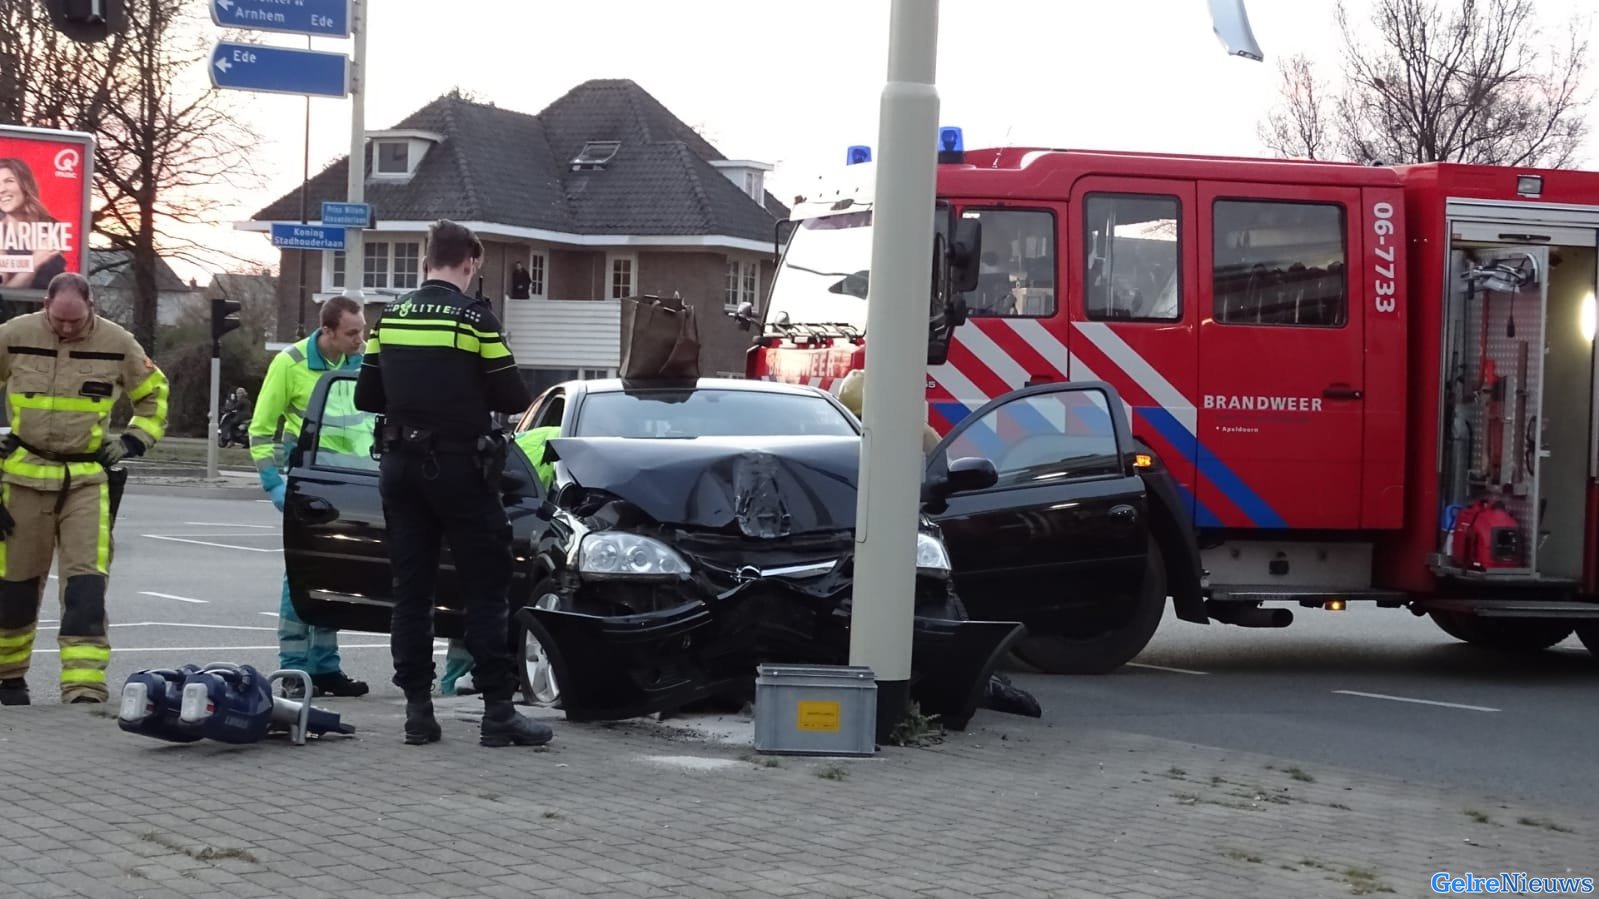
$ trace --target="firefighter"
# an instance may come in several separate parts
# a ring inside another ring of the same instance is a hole
[[[430,226],[424,284],[386,308],[369,341],[355,392],[356,407],[385,416],[378,436],[381,453],[379,481],[395,588],[391,638],[395,683],[406,695],[405,743],[416,745],[440,740],[442,732],[433,712],[433,607],[442,538],[448,540],[466,613],[465,642],[474,663],[473,679],[485,702],[479,741],[484,746],[541,745],[553,738],[549,726],[516,713],[512,698],[516,685],[508,633],[508,592],[512,569],[512,530],[501,497],[499,481],[509,444],[490,426],[491,413],[519,413],[533,402],[489,303],[466,295],[481,267],[483,247],[475,233],[458,223],[442,219]]]
[[[359,368],[365,323],[360,303],[350,297],[336,296],[323,303],[318,331],[284,349],[274,357],[262,385],[249,428],[250,452],[262,484],[280,513],[284,510],[286,486],[283,471],[303,428],[303,417],[318,381],[326,371]],[[336,629],[313,626],[302,621],[294,611],[286,572],[281,583],[278,631],[280,668],[307,671],[317,696],[361,696],[370,691],[367,683],[350,678],[341,668]],[[300,699],[301,685],[286,681],[286,696]],[[283,421],[281,446],[275,437],[280,417]],[[324,425],[341,425],[342,419],[325,420]]]
[[[109,698],[104,675],[110,658],[106,596],[113,549],[111,527],[126,471],[112,468],[125,456],[139,456],[163,437],[168,409],[168,381],[129,332],[95,313],[89,282],[79,273],[63,272],[50,280],[42,310],[0,324],[0,379],[7,391],[12,432],[0,446],[0,613],[0,705],[29,704],[27,679],[45,581],[59,545],[61,702],[100,703]],[[121,436],[110,436],[110,413],[124,392],[133,406],[133,416]]]

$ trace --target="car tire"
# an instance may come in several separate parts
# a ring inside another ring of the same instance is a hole
[[[560,708],[560,692],[559,679],[556,672],[557,664],[549,649],[553,644],[551,636],[538,621],[529,614],[517,616],[515,645],[518,676],[524,704],[555,708]],[[529,606],[548,608],[559,608],[561,602],[555,579],[547,578],[536,584],[530,595]]]
[[[1097,633],[1086,635],[1031,633],[1015,646],[1014,655],[1030,666],[1049,674],[1103,674],[1117,669],[1138,655],[1152,638],[1163,616],[1167,598],[1167,584],[1163,555],[1157,543],[1151,541],[1141,587],[1129,599],[1133,605],[1124,621]]]
[[[1532,652],[1541,651],[1561,642],[1573,633],[1573,627],[1569,621],[1538,619],[1484,619],[1469,613],[1437,610],[1428,613],[1436,625],[1446,633],[1469,644],[1502,651],[1517,652]]]

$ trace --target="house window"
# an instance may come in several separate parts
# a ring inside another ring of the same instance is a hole
[[[414,289],[420,284],[421,243],[416,241],[366,241],[363,246],[364,269],[362,279],[363,289]],[[330,284],[335,289],[344,289],[346,282],[344,251],[333,251]]]
[[[409,144],[404,141],[379,141],[376,145],[376,169],[378,173],[387,174],[406,174],[409,170]]]
[[[753,198],[759,200],[761,193],[761,180],[759,174],[752,172],[746,172],[744,178],[745,191]]]
[[[631,256],[612,256],[610,267],[610,289],[608,297],[614,299],[635,296],[636,270],[636,259]]]
[[[729,310],[734,310],[742,303],[747,302],[755,305],[759,283],[759,267],[757,262],[732,259],[728,259],[724,289],[724,307]]]
[[[545,283],[546,261],[545,255],[541,253],[534,253],[529,256],[528,271],[531,283],[529,292],[531,297],[545,297]]]

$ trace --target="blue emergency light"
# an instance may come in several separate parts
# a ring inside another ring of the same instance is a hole
[[[872,157],[870,146],[864,145],[851,145],[847,151],[847,160],[846,165],[871,162]]]
[[[964,161],[964,144],[962,128],[952,126],[940,127],[939,134],[939,142],[938,163],[959,163]]]

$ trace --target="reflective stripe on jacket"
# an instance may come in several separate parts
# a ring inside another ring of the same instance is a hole
[[[67,456],[97,453],[106,442],[121,438],[108,433],[110,414],[124,392],[134,408],[125,433],[148,449],[164,437],[168,410],[168,382],[163,372],[153,363],[129,331],[95,314],[82,338],[63,342],[49,327],[43,311],[17,317],[0,325],[0,380],[6,388],[10,428],[22,443],[46,453]],[[5,482],[46,490],[59,489],[68,476],[72,485],[92,485],[107,479],[102,465],[94,461],[55,462],[19,445],[0,462]]]
[[[316,348],[317,333],[313,334],[283,349],[273,358],[259,393],[248,431],[251,456],[265,489],[271,490],[281,483],[281,471],[303,427],[303,420],[313,391],[322,374],[330,370],[350,370],[359,368],[362,356],[358,353],[348,356],[336,367],[329,365]],[[281,445],[276,435],[280,418],[283,424]]]

